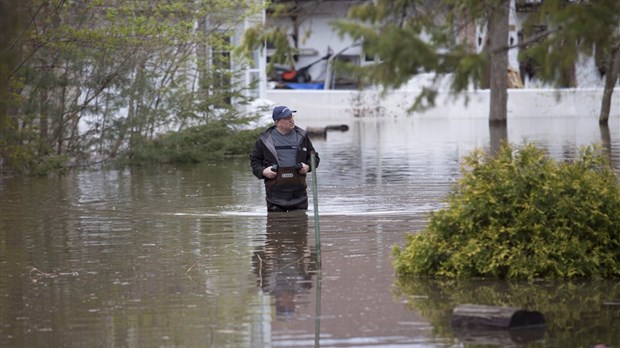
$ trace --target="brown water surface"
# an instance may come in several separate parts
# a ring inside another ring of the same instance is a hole
[[[425,225],[428,212],[440,209],[451,186],[459,176],[459,161],[475,147],[488,148],[498,140],[491,137],[486,120],[417,120],[413,118],[381,118],[351,122],[349,132],[329,132],[327,138],[313,140],[322,160],[317,175],[321,241],[319,269],[313,212],[266,215],[262,183],[252,176],[246,159],[212,164],[117,170],[82,170],[58,177],[5,179],[1,181],[0,252],[0,347],[476,347],[483,343],[498,346],[561,347],[620,346],[620,285],[618,281],[513,283],[493,281],[442,281],[418,280],[397,284],[390,261],[392,246],[403,244],[406,233],[420,231]],[[609,129],[601,130],[594,118],[560,120],[539,118],[510,121],[506,135],[513,144],[526,139],[543,145],[554,158],[572,158],[581,144],[604,143],[615,168],[620,171],[620,126],[618,120],[611,120]],[[451,330],[449,323],[450,309],[462,302],[526,307],[543,312],[549,325],[534,332]]]

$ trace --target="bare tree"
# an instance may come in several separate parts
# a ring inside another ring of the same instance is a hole
[[[507,45],[509,20],[510,0],[504,0],[489,9],[488,20],[488,32],[490,48],[490,99],[489,122],[494,123],[505,123],[507,119],[507,79],[508,57]]]

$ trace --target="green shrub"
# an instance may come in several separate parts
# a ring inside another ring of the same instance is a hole
[[[31,167],[30,174],[33,175],[45,176],[54,173],[64,173],[68,171],[69,156],[65,155],[48,155],[40,158],[39,157],[37,162],[32,164]]]
[[[477,149],[465,159],[461,178],[448,196],[446,208],[432,213],[427,226],[423,231],[408,236],[404,250],[395,245],[393,252],[395,269],[399,276],[478,277],[509,278],[611,278],[620,276],[620,184],[601,149],[593,146],[582,148],[577,159],[569,163],[555,161],[534,145],[525,143],[521,148],[505,144],[494,158]]]
[[[47,151],[41,151],[39,144],[32,142],[26,142],[22,145],[18,145],[6,146],[6,150],[7,168],[1,168],[8,173],[37,176],[44,176],[56,173],[65,173],[68,169],[69,155],[57,155],[51,154],[41,155],[40,152],[52,152],[52,148]]]
[[[149,140],[142,138],[135,140],[129,158],[124,158],[123,161],[131,164],[150,163],[196,163],[219,160],[227,157],[244,156],[248,155],[261,130],[237,130],[231,127],[227,121],[213,121],[206,125],[191,128],[178,132],[171,132],[153,140]]]

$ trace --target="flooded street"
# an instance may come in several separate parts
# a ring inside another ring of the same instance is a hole
[[[441,208],[452,184],[459,178],[459,161],[475,148],[488,148],[498,142],[490,133],[486,119],[417,119],[399,118],[347,119],[348,132],[328,132],[326,139],[312,139],[322,161],[317,171],[321,261],[319,268],[312,205],[307,213],[266,213],[263,184],[252,175],[247,158],[212,164],[116,170],[83,170],[58,177],[4,179],[0,184],[1,204],[0,231],[0,347],[465,347],[478,343],[498,346],[565,347],[620,346],[620,285],[619,281],[510,283],[493,281],[416,281],[397,284],[391,264],[392,246],[403,244],[407,233],[419,231],[425,226],[428,213]],[[561,120],[538,118],[509,121],[507,135],[510,143],[536,142],[558,159],[572,158],[580,145],[601,144],[609,152],[614,168],[620,172],[620,119],[610,119],[609,129],[601,130],[595,118]],[[531,334],[508,332],[459,332],[450,330],[449,310],[462,302],[524,307],[542,312],[548,323],[544,331]],[[301,112],[296,122],[302,126],[315,124]]]

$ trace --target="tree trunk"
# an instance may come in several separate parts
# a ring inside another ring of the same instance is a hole
[[[47,155],[48,151],[49,133],[49,114],[48,91],[45,87],[41,90],[40,99],[39,132],[39,151],[38,155],[43,156]]]
[[[110,94],[104,95],[105,101],[103,109],[102,119],[100,127],[99,147],[98,154],[103,156],[104,151],[104,147],[106,140],[108,125],[107,118],[109,114],[110,106]]]
[[[146,58],[140,58],[139,62],[135,66],[135,73],[129,93],[127,117],[123,123],[119,125],[118,136],[110,150],[110,157],[112,158],[116,157],[120,148],[126,141],[127,132],[132,132],[134,125],[139,100],[142,96],[138,96],[138,85],[142,76],[144,67],[146,64]]]
[[[612,159],[611,135],[609,127],[607,123],[601,123],[600,122],[599,127],[601,138],[601,145],[603,149],[603,150],[610,160]]]
[[[538,326],[545,325],[545,320],[543,315],[536,311],[530,311],[518,308],[470,304],[465,304],[454,307],[451,322],[451,326],[478,327],[489,327],[502,329]]]
[[[68,108],[67,97],[68,76],[68,72],[66,66],[63,75],[63,84],[60,97],[59,105],[61,105],[57,112],[58,113],[56,121],[57,125],[56,138],[56,154],[60,156],[63,152],[64,122],[65,122],[64,117],[65,110]]]
[[[608,124],[608,121],[610,113],[613,90],[619,75],[620,71],[620,46],[615,46],[611,51],[608,57],[607,71],[605,77],[605,84],[601,106],[600,114],[599,119],[599,124]]]
[[[129,99],[127,116],[125,120],[119,127],[120,127],[118,136],[115,141],[110,151],[110,157],[115,158],[121,146],[125,140],[126,135],[130,128],[133,118],[134,114],[135,98],[134,99],[135,94],[132,90],[132,92]]]
[[[488,34],[490,46],[490,106],[489,123],[505,123],[507,119],[507,83],[508,53],[507,48],[509,21],[510,0],[502,0],[498,6],[489,9]]]
[[[500,152],[502,147],[503,143],[508,142],[508,137],[507,126],[506,122],[492,122],[489,124],[490,140],[490,146],[491,154],[494,155]]]

